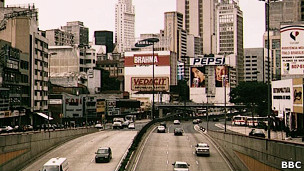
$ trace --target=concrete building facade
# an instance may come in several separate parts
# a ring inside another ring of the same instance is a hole
[[[46,30],[45,33],[46,37],[49,41],[49,46],[58,46],[73,45],[75,44],[74,39],[74,34],[58,29],[53,29],[49,30]]]
[[[264,53],[264,49],[262,48],[245,48],[244,51],[244,81],[253,81],[264,82],[265,80],[264,76],[265,74],[265,66]]]
[[[83,22],[79,21],[74,21],[70,22],[67,22],[66,26],[62,26],[61,29],[69,33],[72,33],[74,36],[74,43],[78,45],[82,45],[85,46],[89,45],[89,30],[88,28],[84,26]]]

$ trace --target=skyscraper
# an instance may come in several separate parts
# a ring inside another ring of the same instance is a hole
[[[132,0],[118,0],[118,3],[116,4],[115,15],[115,41],[117,48],[118,52],[124,52],[130,50],[133,45],[134,45],[135,41],[135,8],[132,4]]]
[[[244,66],[243,34],[243,12],[241,11],[237,1],[235,0],[223,0],[216,5],[217,29],[217,54],[221,54],[226,56],[230,55],[230,66],[236,68],[237,83],[244,80]]]
[[[183,14],[184,18],[184,29],[188,32],[186,33],[191,34],[196,37],[200,37],[200,40],[201,54],[215,54],[216,51],[215,46],[215,16],[214,18],[215,12],[214,13],[215,7],[215,5],[214,0],[177,0],[177,11]]]
[[[113,44],[113,32],[111,31],[107,31],[103,30],[105,31],[95,31],[94,34],[94,44],[97,45],[105,45],[106,47],[106,53],[111,53],[113,50],[114,49]]]

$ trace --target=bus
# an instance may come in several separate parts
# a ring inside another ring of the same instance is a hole
[[[42,171],[68,171],[69,169],[68,162],[66,158],[62,158],[56,157],[58,158],[52,158],[47,162],[43,165]]]
[[[249,117],[249,115],[246,119],[246,125],[249,126],[257,126],[258,124],[258,118],[260,117]]]
[[[247,117],[248,116],[244,116],[238,115],[237,116],[233,116],[232,119],[232,125],[246,126],[244,125],[246,125]]]

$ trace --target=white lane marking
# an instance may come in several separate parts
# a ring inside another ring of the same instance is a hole
[[[191,148],[194,146],[190,145]]]
[[[196,162],[197,166],[199,164],[197,160]]]
[[[169,153],[167,150],[166,154],[168,155]]]
[[[92,158],[91,163],[93,163],[94,159],[93,160]]]
[[[168,166],[169,162],[167,159],[167,164]]]

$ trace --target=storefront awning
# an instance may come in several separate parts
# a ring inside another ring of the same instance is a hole
[[[36,113],[46,119],[53,120],[53,118],[43,113],[38,113],[38,112]]]

